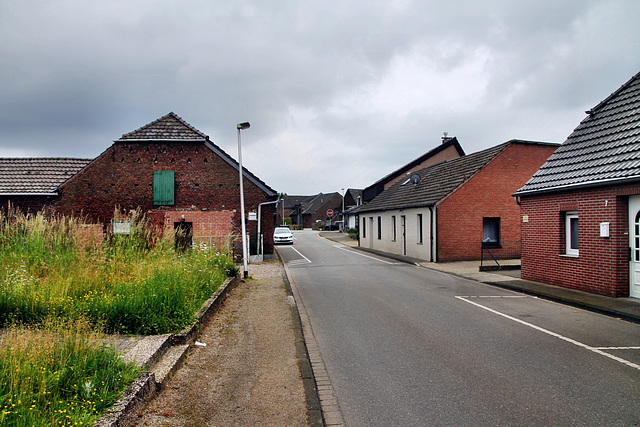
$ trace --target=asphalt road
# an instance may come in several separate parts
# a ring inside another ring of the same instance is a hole
[[[640,426],[640,325],[634,324],[509,291],[439,272],[370,255],[321,238],[315,232],[294,232],[295,245],[278,248],[305,307],[324,363],[347,426],[484,426],[541,425]]]

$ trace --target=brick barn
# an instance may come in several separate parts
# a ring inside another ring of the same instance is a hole
[[[522,278],[540,282],[612,297],[640,297],[640,72],[595,107],[587,112],[587,116],[533,177],[515,195],[522,207]]]
[[[126,229],[126,216],[132,210],[141,209],[154,223],[167,227],[179,228],[195,241],[210,244],[227,244],[229,240],[237,250],[240,246],[241,224],[239,190],[239,164],[206,136],[172,112],[134,131],[123,135],[94,160],[79,159],[74,164],[70,158],[58,163],[68,169],[68,176],[61,177],[39,195],[15,192],[2,198],[3,203],[11,202],[19,207],[35,210],[48,206],[65,215],[83,215],[94,221],[105,224],[105,230],[114,230],[114,209],[119,208],[125,215],[115,226],[116,231]],[[264,235],[264,254],[273,254],[272,236],[274,225],[274,211],[277,192],[244,168],[244,189],[247,232],[251,235],[252,254],[256,252],[257,216],[261,217],[261,231]],[[22,176],[34,175],[27,170]],[[16,179],[13,186],[17,186],[20,180]],[[78,170],[69,169],[75,166]]]
[[[368,203],[359,208],[360,246],[366,248],[403,255],[432,262],[443,262],[480,259],[483,241],[496,258],[518,258],[520,254],[520,209],[511,196],[530,177],[559,145],[548,143],[512,140],[489,149],[449,160],[409,173]]]

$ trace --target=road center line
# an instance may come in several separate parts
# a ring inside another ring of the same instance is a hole
[[[377,258],[363,254],[347,248],[342,245],[333,245],[334,247],[351,253],[354,254],[367,258],[387,264],[391,265],[395,265],[399,263],[390,262]]]
[[[454,298],[461,300],[498,315],[526,326],[575,345],[595,353],[601,355],[638,370],[640,370],[640,365],[634,363],[607,353],[596,347],[592,347],[580,342],[543,328],[513,317],[470,300],[465,297],[457,296]]]

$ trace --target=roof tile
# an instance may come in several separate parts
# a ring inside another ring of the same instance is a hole
[[[0,158],[0,194],[39,194],[54,193],[61,184],[78,172],[91,162],[91,159],[69,158]]]
[[[567,186],[577,186],[591,184],[609,180],[640,179],[640,73],[638,73],[616,91],[591,110],[590,114],[581,122],[567,139],[531,179],[518,191],[520,195],[533,192],[557,190]]]

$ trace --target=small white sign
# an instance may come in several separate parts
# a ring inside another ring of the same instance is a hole
[[[610,237],[610,223],[608,222],[602,222],[604,223],[600,223],[600,237],[606,237],[604,238]]]
[[[249,220],[256,221],[257,219],[257,213],[255,212],[249,212]]]

